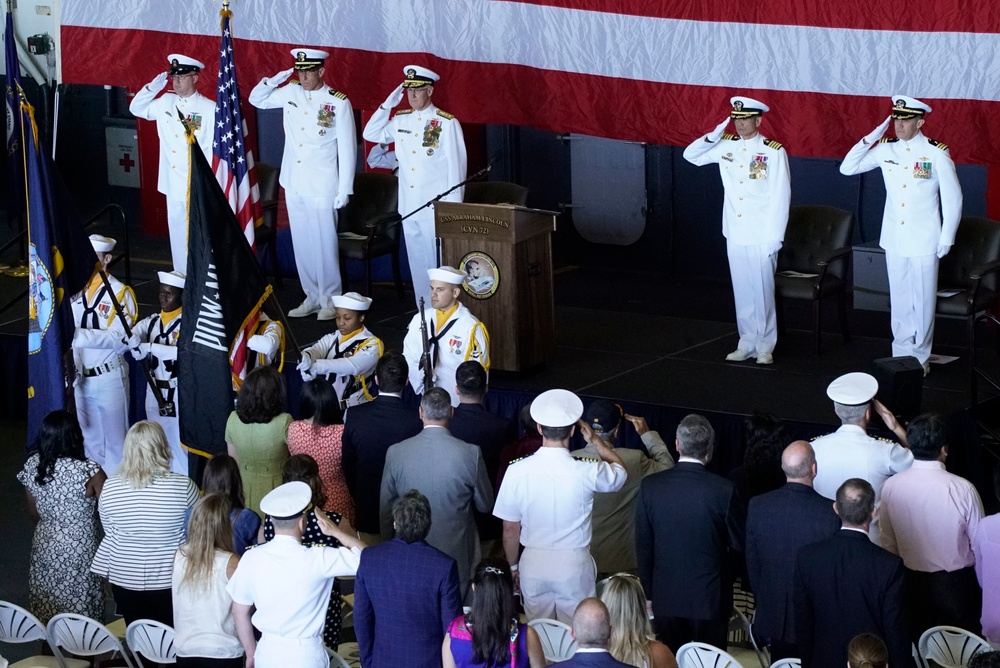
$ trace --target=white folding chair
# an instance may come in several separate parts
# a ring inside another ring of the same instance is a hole
[[[784,658],[786,659],[781,659],[771,664],[770,668],[799,668],[801,665],[801,660],[798,658]]]
[[[155,663],[162,664],[171,664],[176,663],[176,654],[174,646],[175,630],[171,627],[158,621],[147,619],[140,619],[133,622],[126,627],[126,644],[132,653],[139,668],[144,668],[140,655]]]
[[[925,663],[923,659],[921,658],[915,643],[911,643],[911,655],[914,662],[917,668],[928,668]]]
[[[753,634],[751,621],[746,616],[739,608],[734,605],[729,623],[729,632],[737,631],[741,631],[747,636],[760,664],[761,668],[768,668],[769,658],[759,646]],[[732,637],[729,641],[732,642]]]
[[[347,661],[328,646],[323,646],[330,659],[330,668],[351,668],[350,664]]]
[[[976,654],[983,651],[988,652],[993,650],[986,640],[961,628],[949,626],[936,626],[925,631],[921,636],[918,642],[918,651],[925,664],[932,660],[944,668],[961,668],[967,665],[970,659]]]
[[[105,626],[94,620],[84,616],[71,613],[64,613],[54,616],[48,623],[47,631],[51,648],[61,663],[66,661],[63,650],[80,657],[93,657],[105,654],[119,654],[129,668],[135,668],[129,656],[120,641]]]
[[[15,644],[40,641],[44,643],[48,641],[46,630],[39,620],[28,611],[21,607],[6,601],[0,601],[0,642]],[[9,665],[9,668],[88,668],[90,662],[74,659],[64,663],[54,656],[36,655]]]
[[[699,642],[690,642],[680,647],[676,655],[676,660],[679,668],[742,668],[741,664],[732,656],[726,652],[708,644]]]
[[[540,638],[545,658],[550,662],[564,661],[572,657],[576,652],[578,645],[572,634],[570,626],[557,620],[543,618],[530,621],[528,625],[536,631]]]

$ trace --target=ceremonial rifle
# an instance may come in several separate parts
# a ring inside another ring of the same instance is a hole
[[[431,361],[429,337],[425,316],[424,301],[422,296],[418,303],[419,309],[422,352],[419,363],[419,366],[423,373],[423,394],[433,387],[433,370]]]

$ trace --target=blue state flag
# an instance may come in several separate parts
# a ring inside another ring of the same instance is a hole
[[[5,32],[5,64],[6,80],[5,91],[7,156],[8,170],[7,206],[9,211],[8,221],[24,214],[24,171],[22,157],[23,141],[19,119],[18,91],[21,83],[20,69],[17,54],[12,12],[8,3]]]
[[[33,447],[41,421],[50,411],[67,407],[67,394],[71,389],[65,360],[69,355],[74,329],[70,298],[85,288],[97,265],[97,257],[84,230],[82,220],[53,166],[49,153],[41,144],[34,118],[34,110],[23,98],[23,93],[19,90],[18,124],[24,140],[21,156],[26,169],[26,208],[29,260],[28,377],[28,447]]]

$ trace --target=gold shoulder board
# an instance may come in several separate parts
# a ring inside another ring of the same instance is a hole
[[[438,115],[449,120],[455,119],[454,115],[440,109],[437,110],[437,115]]]

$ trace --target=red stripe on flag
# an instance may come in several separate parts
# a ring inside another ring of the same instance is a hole
[[[467,123],[527,125],[543,129],[678,146],[684,146],[711,129],[728,114],[728,97],[741,93],[766,101],[773,111],[765,117],[761,133],[783,143],[791,156],[842,158],[852,145],[886,118],[890,110],[888,98],[670,84],[552,71],[514,65],[450,61],[423,54],[383,54],[357,50],[332,49],[328,77],[330,85],[347,93],[355,109],[375,109],[400,82],[401,68],[416,59],[442,74],[442,83],[435,89],[435,103]],[[64,61],[64,80],[69,83],[115,83],[135,90],[146,82],[149,74],[114,56],[129,49],[150,54],[176,50],[196,56],[215,51],[217,38],[143,31],[95,30],[63,26],[65,39],[74,43],[78,57]],[[936,111],[927,118],[925,134],[949,145],[956,162],[1000,164],[994,147],[1000,145],[1000,103],[969,100],[926,100]],[[288,66],[288,50],[295,45],[238,40],[243,65],[237,66],[246,91],[264,76],[271,76]],[[216,72],[208,71],[203,76],[212,81]]]
[[[804,2],[800,0],[770,0],[766,2],[666,2],[661,0],[489,0],[495,2],[507,2],[635,16],[710,22],[809,26],[835,28],[929,32],[958,32],[989,33],[1000,32],[1000,13],[995,5],[976,7],[965,0],[936,0],[914,12],[914,5],[892,4],[877,6],[866,0],[838,0],[834,2]]]

